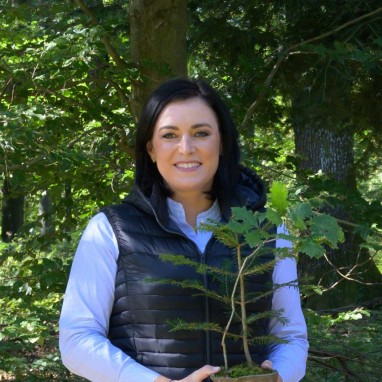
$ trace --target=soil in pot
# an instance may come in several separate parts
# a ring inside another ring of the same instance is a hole
[[[251,369],[242,365],[237,367],[230,369],[229,375],[223,371],[218,374],[214,375],[210,377],[213,382],[277,382],[278,378],[278,374],[277,371],[266,370],[258,368]]]

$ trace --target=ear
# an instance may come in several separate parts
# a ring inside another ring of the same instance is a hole
[[[148,141],[146,145],[146,148],[149,155],[154,163],[156,162],[155,154],[152,143],[151,141]]]

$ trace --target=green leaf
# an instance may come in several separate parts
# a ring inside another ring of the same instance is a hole
[[[291,211],[289,216],[296,228],[301,229],[299,230],[304,230],[306,229],[306,225],[305,220],[310,217],[312,216],[313,212],[310,204],[308,203],[297,203]]]
[[[264,236],[262,233],[265,233],[260,230],[254,230],[250,232],[249,231],[246,235],[245,233],[245,239],[248,244],[251,248],[253,248],[262,244]]]
[[[268,208],[266,212],[266,217],[268,221],[277,226],[280,226],[283,222],[281,217],[279,213],[274,210],[270,208]]]
[[[359,224],[356,228],[355,226],[354,232],[359,234],[362,238],[362,239],[366,240],[370,234],[370,227],[366,224]]]
[[[227,227],[233,232],[240,234],[242,234],[247,231],[247,227],[242,223],[237,221],[232,220],[227,223]]]
[[[287,196],[288,198],[288,192],[286,187],[283,183],[275,181],[274,181],[270,189],[270,204],[280,215],[284,216],[286,212],[288,205]]]
[[[244,229],[248,231],[254,227],[258,227],[264,219],[263,215],[257,212],[254,212],[244,207],[233,207],[232,210],[233,217],[232,217],[231,221],[236,221],[244,224]]]
[[[338,225],[334,217],[326,214],[322,214],[320,215],[316,215],[312,217],[310,227],[311,232],[314,237],[318,239],[324,240],[329,245],[334,248],[337,247],[337,242],[344,242],[344,235],[342,229]]]
[[[370,313],[369,311],[362,308],[357,308],[352,311],[348,311],[340,313],[335,321],[336,323],[346,321],[355,320],[359,320],[363,318],[365,316],[370,317]]]
[[[301,242],[296,246],[296,250],[299,252],[304,253],[308,256],[312,258],[318,258],[322,257],[325,253],[325,251],[322,245],[315,243],[313,240],[309,239],[305,239],[305,240]]]

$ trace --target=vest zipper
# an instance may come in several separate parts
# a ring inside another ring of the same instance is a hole
[[[165,231],[169,233],[177,235],[186,239],[190,244],[194,246],[198,255],[199,260],[204,266],[206,263],[206,258],[205,254],[213,239],[213,236],[209,239],[207,243],[203,253],[199,249],[197,245],[189,238],[184,234],[182,232],[170,230],[162,224],[156,212],[152,207],[150,203],[148,203],[152,211],[159,226]],[[210,365],[212,360],[211,347],[211,335],[210,331],[205,331],[205,364]],[[204,301],[205,299],[205,322],[208,323],[210,322],[210,304],[209,297],[205,295]],[[207,289],[209,285],[207,273],[204,273],[203,278],[204,287]]]
[[[211,363],[211,335],[210,331],[206,331],[205,334],[205,364],[210,365]],[[209,298],[210,297],[206,296],[204,297],[205,303],[205,322],[208,323],[210,322],[210,303]],[[203,278],[204,286],[207,290],[209,285],[208,281],[208,277],[206,273],[204,273]],[[206,258],[205,253],[201,253],[201,262],[204,266],[206,263]]]

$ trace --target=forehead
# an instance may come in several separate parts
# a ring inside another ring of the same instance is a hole
[[[164,107],[157,120],[156,125],[161,124],[159,125],[170,123],[194,123],[203,121],[210,123],[218,124],[218,120],[216,115],[214,111],[203,99],[196,97],[183,100],[179,100],[171,102]]]

